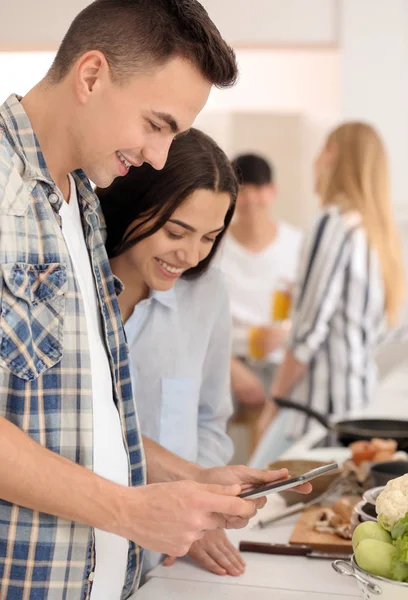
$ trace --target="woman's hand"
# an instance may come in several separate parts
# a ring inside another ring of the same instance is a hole
[[[231,544],[223,530],[208,531],[203,538],[193,543],[187,555],[202,567],[217,575],[223,575],[240,576],[245,570],[245,563],[242,557],[236,548]],[[167,557],[164,561],[164,566],[169,566],[175,563],[176,557]]]

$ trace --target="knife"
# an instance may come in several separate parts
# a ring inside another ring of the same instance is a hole
[[[279,544],[252,542],[250,541],[241,541],[239,545],[239,550],[243,552],[254,552],[266,554],[282,555],[303,556],[308,558],[331,559],[344,559],[346,560],[350,558],[351,553],[337,553],[316,551],[310,545],[301,545]]]

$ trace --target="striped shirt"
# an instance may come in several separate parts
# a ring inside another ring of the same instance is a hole
[[[12,422],[42,446],[88,468],[93,469],[93,426],[91,369],[84,306],[68,249],[62,233],[59,211],[64,200],[48,171],[35,134],[18,98],[12,95],[0,108],[0,414]],[[13,505],[0,499],[0,598],[16,600],[84,600],[90,597],[95,561],[93,528]],[[100,229],[99,203],[84,172],[78,171],[73,174],[76,185],[86,241],[91,259],[111,372],[114,399],[120,416],[125,446],[129,461],[129,485],[145,484],[144,457],[132,393],[125,338],[116,293],[117,284],[111,272]],[[127,598],[138,583],[142,551],[131,542],[129,546],[127,571],[122,598]]]
[[[337,206],[331,206],[321,211],[306,239],[299,269],[298,282],[294,303],[293,321],[290,348],[297,360],[309,366],[306,375],[295,387],[291,395],[296,400],[328,415],[342,416],[362,409],[371,401],[376,381],[376,371],[374,352],[384,330],[385,319],[384,300],[384,287],[377,254],[369,245],[359,212],[341,212]],[[302,418],[303,425],[308,425],[308,419]]]

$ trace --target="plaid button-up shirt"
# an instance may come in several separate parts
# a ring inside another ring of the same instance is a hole
[[[63,198],[51,177],[29,120],[18,98],[12,95],[0,108],[0,415],[12,422],[42,446],[90,469],[93,465],[93,409],[91,372],[84,307],[71,259],[62,234],[59,212]],[[95,561],[93,528],[27,509],[0,500],[0,600],[84,600],[90,597]],[[85,237],[91,259],[111,372],[114,398],[120,416],[125,444],[129,459],[129,485],[137,486],[145,483],[144,456],[132,392],[128,365],[127,348],[118,306],[115,280],[111,272],[101,233],[98,201],[84,172],[78,171],[73,174],[77,187]],[[122,598],[127,598],[138,583],[142,551],[130,542],[127,573]]]

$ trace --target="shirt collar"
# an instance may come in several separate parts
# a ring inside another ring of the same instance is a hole
[[[12,94],[1,107],[1,116],[7,128],[7,134],[11,139],[16,152],[23,162],[24,168],[24,177],[28,179],[32,178],[42,180],[52,184],[53,182],[47,167],[37,138],[34,132],[30,121],[21,103],[22,97]]]
[[[54,188],[56,186],[49,172],[35,132],[21,102],[22,97],[12,93],[0,108],[0,116],[3,120],[6,126],[8,136],[10,137],[16,152],[23,162],[24,168],[22,175],[27,179],[32,179],[44,181]],[[73,174],[79,195],[86,203],[89,210],[94,211],[98,208],[98,201],[93,191],[90,181],[82,170],[77,170]],[[60,200],[54,207],[58,212],[62,202],[62,196]]]
[[[149,297],[155,300],[161,304],[173,310],[177,310],[177,300],[175,286],[165,291],[151,290]]]

